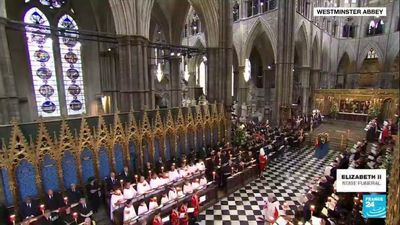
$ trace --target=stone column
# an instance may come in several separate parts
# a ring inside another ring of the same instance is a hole
[[[310,93],[310,68],[308,67],[301,67],[299,68],[300,72],[301,85],[302,93],[302,113],[304,114],[308,114],[308,110]]]
[[[182,100],[181,78],[180,71],[180,57],[176,57],[169,60],[170,66],[170,71],[169,78],[170,83],[169,87],[170,87],[169,91],[170,101],[171,107],[177,107],[181,106]]]
[[[123,112],[129,111],[130,109],[139,110],[149,109],[152,105],[152,101],[153,97],[151,96],[150,83],[148,73],[148,65],[147,48],[148,40],[141,36],[122,36],[118,39],[119,61],[119,72],[118,76],[119,86],[119,100],[120,100],[118,108]]]
[[[314,91],[318,89],[320,89],[320,69],[312,69],[311,71],[310,86],[310,90],[311,102],[309,102],[309,110],[313,110],[314,109],[310,107],[314,107]]]
[[[237,97],[238,103],[241,107],[242,103],[247,103],[248,87],[247,83],[244,79],[243,75],[245,68],[244,66],[238,66],[238,77],[237,82],[238,80],[237,87]]]
[[[276,96],[275,94],[276,101],[275,108],[272,113],[274,118],[273,118],[278,124],[286,121],[291,115],[290,111],[292,100],[293,77],[294,59],[294,34],[295,1],[291,0],[280,0],[278,3],[278,17],[277,50],[276,73]]]
[[[5,27],[6,23],[6,18],[5,11],[3,12],[1,8],[0,17],[0,79],[0,124],[9,124],[10,120],[14,117],[18,120],[20,119],[20,114],[19,107],[18,98],[16,90],[14,74],[13,73],[10,55],[9,49]],[[0,3],[5,7],[3,1]]]
[[[196,79],[196,71],[190,71],[189,69],[189,73],[188,88],[188,95],[187,95],[191,100],[195,99],[195,95]]]
[[[231,106],[232,102],[231,90],[232,70],[232,59],[233,55],[232,50],[232,6],[231,1],[219,0],[221,1],[216,1],[218,5],[216,6],[218,15],[218,41],[212,43],[208,49],[207,62],[208,69],[207,74],[207,98],[209,102],[213,103],[215,102],[224,103],[227,109]]]
[[[101,88],[103,96],[109,96],[110,98],[109,106],[104,113],[109,113],[114,112],[118,110],[118,91],[117,82],[116,77],[117,79],[116,71],[117,67],[116,52],[112,50],[110,51],[106,51],[100,52],[100,60]],[[104,105],[102,109],[104,112]]]
[[[150,102],[149,108],[154,109],[155,109],[155,94],[157,89],[156,87],[156,83],[154,82],[158,82],[157,77],[156,79],[157,66],[158,66],[153,60],[149,66],[149,78],[150,92],[150,96],[149,94],[151,101],[150,100],[151,104]]]
[[[239,19],[244,18],[248,17],[247,16],[247,1],[249,0],[240,0],[239,13]]]
[[[329,72],[325,71],[321,71],[323,72],[320,72],[319,84],[321,89],[327,89],[329,86]]]

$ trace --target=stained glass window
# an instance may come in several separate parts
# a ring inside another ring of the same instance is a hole
[[[40,116],[47,117],[60,116],[59,97],[58,95],[57,80],[55,72],[53,49],[51,35],[50,31],[42,27],[28,26],[26,29],[27,43],[29,54],[34,89],[38,113]],[[38,8],[32,8],[25,13],[24,22],[30,24],[44,26],[49,26],[49,22],[44,14]]]
[[[84,89],[82,68],[81,59],[81,45],[78,39],[78,27],[76,23],[70,15],[65,15],[60,18],[58,25],[58,28],[61,30],[62,36],[59,37],[62,66],[64,86],[66,106],[67,106],[67,115],[75,115],[85,113],[85,102]]]

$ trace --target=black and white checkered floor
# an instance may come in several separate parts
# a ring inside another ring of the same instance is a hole
[[[310,190],[310,186],[316,182],[315,178],[322,175],[325,167],[335,158],[338,152],[331,150],[325,158],[320,160],[314,157],[314,151],[311,147],[286,152],[282,158],[269,163],[263,178],[254,181],[225,198],[200,214],[200,225],[255,225],[264,223],[257,222],[258,218],[262,216],[262,208],[264,204],[264,200],[269,196],[275,196],[280,203],[280,215],[294,215],[295,208],[300,205],[300,199]],[[285,210],[281,207],[285,201],[290,209]]]

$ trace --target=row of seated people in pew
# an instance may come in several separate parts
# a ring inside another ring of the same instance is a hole
[[[208,156],[206,164],[201,160],[189,160],[188,164],[186,158],[182,159],[181,164],[181,168],[175,169],[176,164],[172,163],[168,172],[164,167],[162,160],[158,160],[156,167],[152,167],[150,163],[147,163],[145,169],[140,173],[145,178],[141,178],[138,174],[134,175],[126,166],[118,176],[112,172],[102,183],[93,178],[89,179],[86,188],[87,199],[93,213],[97,212],[98,208],[104,200],[109,204],[111,194],[110,191],[117,187],[123,189],[127,182],[136,183],[137,193],[145,192],[146,187],[141,186],[143,179],[147,182],[149,188],[154,188],[164,185],[169,181],[178,179],[193,174],[194,171],[206,171],[206,175],[209,180],[215,180],[222,187],[226,180],[227,174],[233,174],[242,170],[248,165],[251,160],[254,164],[254,160],[251,151],[237,151],[238,148],[232,148],[229,143],[218,145],[217,151],[213,150],[207,150],[206,156]],[[64,196],[52,190],[48,190],[47,195],[45,195],[43,207],[46,210],[56,211],[60,208],[71,206],[76,206],[84,195],[84,191],[73,183]],[[19,207],[19,215],[21,220],[31,218],[41,214],[39,208],[37,201],[27,198]],[[235,157],[231,156],[235,153]],[[159,170],[159,176],[157,173]]]
[[[207,180],[204,176],[205,165],[202,163],[198,163],[196,168],[190,171],[182,168],[179,171],[173,166],[170,171],[165,173],[163,177],[159,178],[156,173],[152,173],[152,178],[147,182],[142,175],[137,183],[131,184],[129,179],[117,181],[124,185],[122,189],[116,182],[110,193],[110,216],[112,220],[113,212],[122,201],[119,201],[122,197],[123,201],[132,201],[132,199],[143,199],[144,196],[155,194],[154,192],[156,189],[161,190],[168,189],[168,194],[164,193],[159,202],[156,201],[156,198],[152,197],[148,205],[143,201],[146,211],[154,209],[154,203],[161,204],[175,199],[184,195],[193,193],[194,191],[207,185]],[[38,202],[28,198],[19,206],[20,216],[24,220],[41,224],[43,220],[47,220],[46,214],[48,210],[52,213],[51,220],[53,224],[57,224],[58,219],[64,219],[66,209],[71,210],[78,213],[78,221],[83,223],[85,218],[90,218],[97,207],[99,200],[89,203],[82,197],[83,193],[75,187],[77,185],[71,185],[71,188],[67,190],[67,194],[64,198],[59,193],[52,190],[48,190],[47,194],[44,198],[44,204],[39,205]],[[182,180],[184,186],[175,188],[172,184]],[[100,197],[99,193],[101,189],[96,185],[94,191],[96,197]],[[42,214],[44,215],[39,220],[33,219]],[[110,178],[110,184],[114,183],[114,179]],[[138,215],[144,212],[143,210],[138,210]],[[192,180],[190,180],[196,173],[198,175]],[[91,185],[95,179],[91,179]],[[126,169],[119,177],[121,178]],[[111,172],[111,176],[116,175]],[[89,188],[89,198],[91,193]],[[118,205],[115,200],[117,199]]]
[[[259,149],[263,148],[270,161],[281,156],[282,156],[284,151],[290,147],[294,149],[301,147],[305,140],[305,133],[302,127],[272,127],[267,123],[255,123],[249,120],[246,124],[238,123],[232,128],[233,132],[237,129],[244,129],[246,132],[246,142],[245,148],[248,150],[253,152],[253,155],[258,155]]]
[[[328,225],[385,225],[384,219],[371,219],[365,220],[362,216],[361,211],[362,203],[361,205],[362,194],[369,194],[367,193],[336,193],[336,179],[337,169],[362,169],[375,168],[383,165],[378,159],[385,154],[390,154],[392,148],[385,146],[379,146],[375,144],[370,145],[365,141],[359,142],[350,149],[339,155],[330,165],[325,168],[324,175],[318,179],[317,185],[316,183],[306,195],[304,207],[296,213],[296,221],[305,221],[305,224],[319,224],[323,221]],[[368,164],[373,165],[368,167]]]

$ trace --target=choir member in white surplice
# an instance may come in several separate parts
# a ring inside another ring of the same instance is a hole
[[[166,184],[170,181],[169,178],[168,173],[167,172],[163,174],[159,177],[160,179],[160,181],[161,185],[165,185]]]
[[[125,222],[130,220],[136,217],[137,215],[133,206],[132,203],[129,203],[129,204],[125,206],[124,210],[123,221]]]
[[[151,187],[150,186],[143,176],[141,176],[140,181],[137,185],[137,190],[138,194],[143,194],[149,191],[150,189],[151,191]]]
[[[125,185],[123,192],[124,199],[127,200],[134,198],[137,194],[137,192],[131,184],[130,182],[126,182]]]
[[[170,201],[171,200],[176,199],[178,197],[176,188],[173,186],[172,186],[169,191],[168,196]]]
[[[149,210],[152,210],[158,207],[157,198],[158,197],[154,197],[150,199],[149,206]]]
[[[153,189],[155,189],[162,185],[160,178],[158,177],[156,173],[153,173],[152,177],[150,181],[150,187]]]
[[[206,185],[207,184],[207,180],[205,176],[201,176],[203,177],[200,179],[200,186]]]
[[[177,193],[177,196],[180,197],[184,196],[184,194],[181,187],[177,187],[176,189]]]
[[[174,181],[180,179],[181,177],[181,176],[178,171],[173,164],[171,167],[171,171],[169,173],[169,179],[170,181]]]
[[[185,194],[189,194],[193,193],[193,189],[191,183],[187,180],[186,180],[183,187],[183,193]]]
[[[197,164],[196,162],[196,166],[199,171],[205,171],[205,165],[202,159],[201,158]]]
[[[162,195],[161,202],[162,205],[166,204],[169,200],[169,199],[166,193],[165,193]]]
[[[147,211],[148,213],[148,208],[145,202],[144,201],[142,202],[141,203],[138,208],[138,216],[145,214]]]
[[[189,173],[191,174],[195,174],[198,170],[197,166],[193,163],[191,163],[189,167]]]
[[[180,173],[181,177],[188,177],[190,175],[189,172],[189,167],[187,166],[182,167],[179,171],[179,175]]]
[[[200,184],[200,180],[197,178],[192,182],[191,186],[192,184],[192,189],[195,190],[199,188]]]
[[[110,206],[110,217],[113,222],[113,212],[117,209],[123,206],[123,204],[125,201],[123,196],[120,190],[118,189],[111,195]]]

